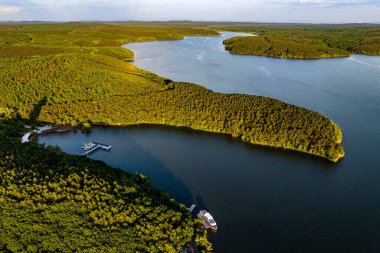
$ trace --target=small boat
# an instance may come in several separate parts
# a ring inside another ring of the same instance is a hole
[[[96,144],[92,142],[88,142],[90,143],[84,143],[82,147],[81,148],[85,151],[89,150],[94,147],[96,146]]]
[[[217,230],[217,225],[214,219],[210,213],[205,210],[201,210],[198,214],[197,216],[206,222],[205,227],[207,228],[209,227],[213,229],[213,230]]]

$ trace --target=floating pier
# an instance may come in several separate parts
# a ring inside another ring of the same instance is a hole
[[[84,151],[83,155],[87,155],[91,153],[100,148],[106,150],[110,150],[112,146],[104,144],[93,142],[91,142],[86,145],[91,145],[91,148],[87,149],[85,149],[85,153]]]
[[[189,208],[186,209],[188,209],[190,213],[192,213],[196,206],[197,205],[192,204]]]

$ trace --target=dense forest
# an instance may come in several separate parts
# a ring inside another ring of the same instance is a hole
[[[252,33],[258,35],[257,37],[241,37],[229,39],[224,42],[227,50],[234,54],[244,54],[288,58],[315,58],[338,57],[346,57],[355,54],[380,55],[380,25],[294,25],[264,24],[244,24],[226,25],[220,24],[213,26],[217,29],[223,28],[234,31],[242,31]]]
[[[55,147],[44,147],[35,143],[20,143],[20,137],[24,130],[22,122],[16,118],[17,114],[11,110],[1,110],[0,115],[0,252],[176,252],[181,252],[193,238],[201,251],[211,251],[211,246],[199,221],[190,215],[186,208],[173,200],[165,193],[150,187],[150,179],[140,174],[131,174],[109,167],[100,161],[95,161],[82,156],[75,156],[62,153]]]
[[[54,123],[75,125],[83,123],[118,125],[125,125],[147,123],[189,127],[195,129],[230,134],[250,143],[296,150],[327,158],[332,161],[338,161],[345,154],[341,145],[342,134],[339,127],[330,120],[317,113],[284,103],[274,99],[255,96],[219,94],[193,84],[174,83],[151,73],[139,69],[127,62],[133,57],[129,50],[117,47],[109,47],[114,43],[119,46],[126,41],[150,39],[166,39],[165,34],[170,38],[179,38],[184,34],[216,34],[208,29],[167,27],[134,27],[114,25],[72,24],[63,24],[59,25],[43,24],[44,25],[2,26],[3,33],[14,34],[3,37],[3,47],[12,47],[15,53],[11,57],[4,54],[0,61],[1,94],[0,107],[7,108],[16,108],[22,117],[33,122],[40,121]],[[99,46],[81,40],[89,34]],[[114,32],[118,41],[111,42]],[[125,51],[120,56],[116,50]],[[79,46],[74,46],[78,41],[82,41]],[[25,50],[30,50],[30,54],[24,54]],[[123,35],[124,41],[117,37]],[[158,33],[161,37],[153,37]]]

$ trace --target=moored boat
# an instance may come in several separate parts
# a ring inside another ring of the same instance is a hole
[[[217,225],[214,219],[210,213],[205,210],[201,210],[198,214],[197,216],[203,220],[206,224],[204,224],[206,228],[210,228],[214,230],[217,230]]]

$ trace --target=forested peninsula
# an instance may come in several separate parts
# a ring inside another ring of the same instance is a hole
[[[318,113],[287,104],[274,99],[256,96],[219,94],[193,84],[176,83],[135,67],[127,61],[133,59],[133,52],[119,47],[126,42],[161,39],[179,39],[186,35],[218,35],[215,31],[206,28],[133,26],[102,24],[41,24],[39,25],[1,25],[0,41],[2,57],[0,61],[1,70],[0,106],[6,108],[17,108],[22,118],[58,124],[102,123],[110,125],[153,124],[161,124],[187,127],[200,130],[230,134],[250,143],[295,150],[323,157],[336,162],[344,155],[341,143],[342,135],[338,126],[330,120]]]
[[[368,25],[364,26],[318,26],[314,25],[294,26],[286,25],[258,26],[240,26],[240,29],[257,35],[259,36],[239,37],[231,38],[224,41],[225,47],[230,53],[235,54],[265,56],[280,58],[303,59],[333,58],[336,57],[347,57],[353,54],[380,55],[380,26],[376,25],[372,26]]]

